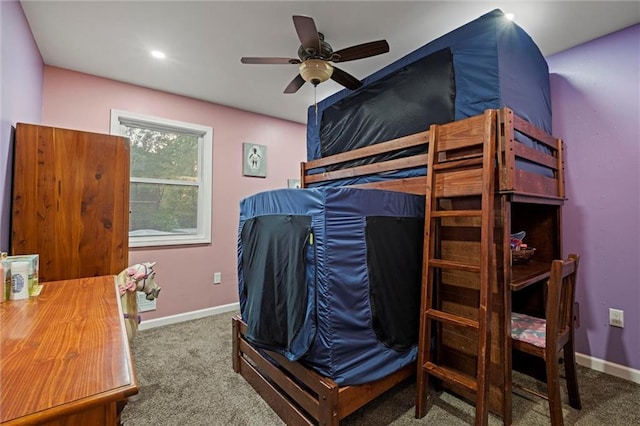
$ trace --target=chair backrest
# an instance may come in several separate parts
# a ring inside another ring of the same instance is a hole
[[[548,283],[548,288],[546,310],[546,344],[549,349],[554,348],[558,349],[563,346],[570,337],[573,332],[573,309],[575,298],[575,290],[577,273],[579,261],[579,255],[574,254],[570,254],[568,260],[554,260],[552,263],[550,277]]]

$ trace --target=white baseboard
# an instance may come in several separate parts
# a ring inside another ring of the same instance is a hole
[[[592,357],[584,354],[576,353],[576,360],[577,364],[590,368],[597,371],[605,373],[640,384],[640,371],[629,367]]]
[[[138,327],[139,330],[144,330],[158,327],[182,322],[206,317],[236,310],[239,310],[239,303],[232,303],[230,304],[205,309],[178,314],[170,316],[147,320],[143,320]]]

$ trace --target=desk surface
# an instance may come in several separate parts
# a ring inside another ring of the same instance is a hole
[[[138,392],[137,381],[130,352],[114,276],[103,276],[45,283],[40,296],[18,301],[6,301],[0,305],[0,423],[16,420],[42,422],[95,405],[122,400]]]
[[[533,260],[528,263],[521,265],[517,265],[512,268],[512,279],[510,285],[510,289],[513,291],[517,291],[527,287],[532,284],[548,279],[550,276],[551,261],[546,262],[542,261]]]

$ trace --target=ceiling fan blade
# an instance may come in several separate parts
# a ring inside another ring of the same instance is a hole
[[[277,57],[241,57],[241,63],[246,64],[299,64],[301,63],[300,59]]]
[[[333,80],[347,88],[351,90],[355,90],[362,86],[362,82],[346,72],[334,66],[333,71],[331,78]]]
[[[379,40],[377,41],[369,42],[339,50],[333,53],[338,59],[332,59],[333,62],[342,62],[365,58],[389,52],[389,46],[387,40]]]
[[[293,22],[301,44],[306,49],[313,49],[316,53],[321,51],[320,46],[320,41],[314,20],[310,17],[297,15],[293,15]]]
[[[284,92],[285,94],[289,94],[297,92],[300,88],[304,85],[305,81],[299,73],[289,84],[285,89]]]

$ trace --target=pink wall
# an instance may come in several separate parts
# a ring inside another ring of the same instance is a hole
[[[43,61],[34,40],[21,6],[18,1],[0,1],[0,122],[0,251],[9,251],[10,221],[11,212],[12,138],[12,128],[18,122],[22,121],[39,122],[41,117],[43,69]]]
[[[576,252],[582,254],[576,300],[580,303],[581,323],[576,335],[577,352],[640,370],[640,117],[640,24],[546,58],[550,67],[554,133],[565,140],[567,152],[566,173],[567,202],[563,211],[564,253]],[[616,328],[608,325],[608,308],[624,309],[625,329]]]
[[[298,178],[299,164],[306,159],[306,126],[304,125],[166,93],[49,66],[44,67],[43,111],[42,124],[59,127],[104,133],[110,132],[110,109],[117,109],[213,127],[213,194],[212,245],[192,247],[187,246],[151,249],[130,249],[130,263],[157,261],[157,282],[162,288],[156,310],[143,314],[143,320],[193,311],[237,302],[237,236],[239,213],[239,202],[243,197],[265,190],[286,187],[288,178]],[[242,177],[242,142],[260,143],[267,146],[267,178]],[[214,272],[222,272],[222,284],[212,285]]]

